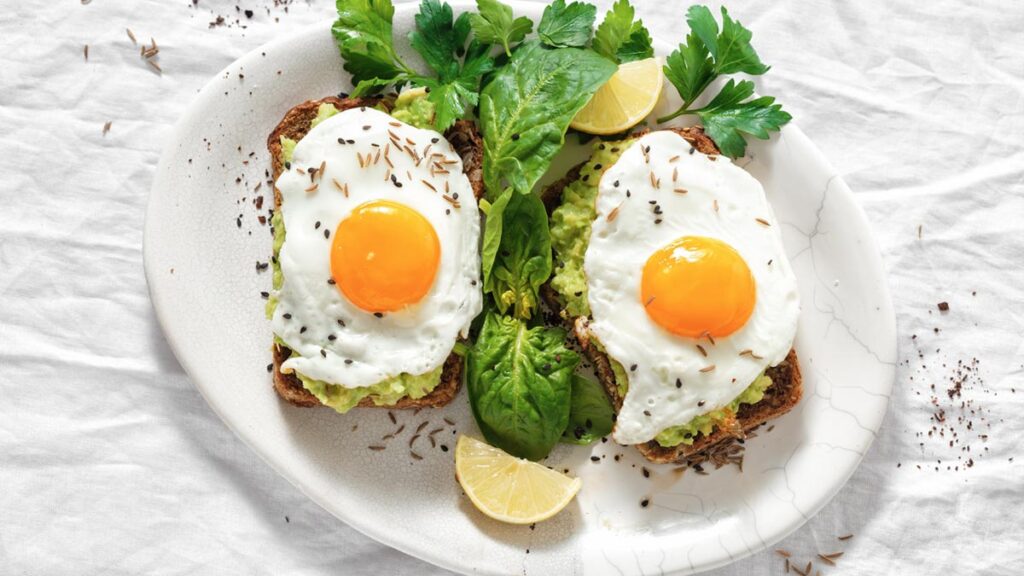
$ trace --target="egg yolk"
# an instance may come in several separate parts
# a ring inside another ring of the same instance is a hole
[[[393,312],[418,302],[430,290],[437,272],[440,256],[440,243],[434,228],[426,218],[408,206],[391,201],[381,200],[364,203],[355,208],[350,215],[339,223],[335,232],[331,252],[331,275],[337,287],[347,299],[360,308],[369,312]]]
[[[697,236],[684,236],[660,249],[650,256],[643,269],[641,284],[641,300],[649,317],[657,324],[675,335],[692,338],[728,336],[743,326],[752,314],[756,302],[755,282],[747,264],[734,248],[721,240]]]

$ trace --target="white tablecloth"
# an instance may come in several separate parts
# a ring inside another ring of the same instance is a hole
[[[287,11],[271,0],[133,0],[4,1],[0,18],[0,574],[431,574],[444,572],[364,537],[317,507],[249,451],[213,414],[177,364],[156,323],[142,271],[143,214],[155,165],[173,124],[200,87],[226,64],[271,38],[332,18],[333,2],[294,0]],[[760,85],[763,92],[777,95],[856,192],[876,231],[888,270],[900,328],[900,366],[887,420],[866,460],[833,502],[780,545],[802,565],[817,553],[845,552],[836,569],[815,561],[825,574],[1024,574],[1024,339],[1024,6],[1016,2],[929,1],[791,2],[734,0],[731,12],[755,31],[755,45],[772,70]],[[686,3],[635,1],[655,36],[678,38]],[[717,574],[781,574],[784,560],[766,551],[721,570]],[[145,42],[157,39],[162,76],[142,61],[125,28]],[[947,397],[955,364],[980,361],[956,399]],[[960,420],[960,402],[968,402],[970,426]],[[226,25],[209,27],[222,14]],[[943,407],[945,422],[932,421]]]

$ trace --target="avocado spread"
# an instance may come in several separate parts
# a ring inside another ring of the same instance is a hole
[[[299,372],[295,373],[305,388],[323,403],[341,413],[345,413],[368,396],[377,406],[390,406],[407,396],[413,399],[422,398],[435,389],[440,382],[443,366],[439,366],[435,370],[419,375],[404,373],[371,386],[351,388],[327,383],[309,378]],[[433,117],[433,104],[426,100],[426,92],[421,90],[409,90],[398,96],[391,114],[396,119],[421,128],[430,128]],[[273,234],[272,284],[273,289],[266,306],[266,316],[272,318],[278,302],[276,292],[282,288],[283,276],[278,257],[285,240],[285,228],[281,211],[275,210],[270,221]],[[338,113],[337,108],[329,103],[319,105],[317,117],[311,122],[311,129],[324,120]],[[290,162],[297,142],[282,136],[281,162]],[[285,343],[275,336],[275,343],[284,347]]]
[[[589,241],[591,224],[596,215],[596,202],[601,175],[617,161],[634,140],[626,140],[615,142],[600,142],[594,145],[592,156],[581,168],[580,177],[563,188],[561,205],[553,211],[550,220],[550,232],[555,258],[555,270],[550,284],[561,297],[566,315],[573,317],[589,315],[586,280],[583,268],[584,257]],[[729,405],[695,417],[689,423],[664,429],[655,439],[661,446],[670,447],[682,444],[691,445],[698,434],[709,434],[719,422],[736,412],[741,404],[759,403],[772,380],[763,373]],[[625,397],[628,387],[628,375],[619,362],[609,357],[619,396]],[[592,336],[591,343],[603,351],[603,346]]]

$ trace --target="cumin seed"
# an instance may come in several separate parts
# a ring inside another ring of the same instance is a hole
[[[707,373],[712,371],[715,370],[715,365],[713,364],[705,367],[700,370],[701,373]]]
[[[162,73],[162,69],[154,60],[148,59],[145,61],[159,73]]]
[[[368,448],[373,451],[380,451],[385,450],[385,446],[374,445],[368,446]]]
[[[137,40],[135,36],[131,30],[127,28],[126,27],[126,31],[128,38],[132,41],[133,45],[137,45]]]
[[[424,458],[415,452],[411,451],[410,450],[410,455],[413,459],[417,460],[421,460]]]
[[[677,162],[680,158],[679,154],[670,158],[669,161],[671,163]]]
[[[698,344],[696,346],[697,348],[704,357],[707,357],[708,355],[706,351],[703,346],[702,346]]]
[[[621,205],[616,207],[607,215],[606,220],[607,222],[611,222],[615,220],[618,214],[621,207]]]
[[[89,53],[89,45],[85,44],[83,49],[84,57],[85,60],[88,61]]]
[[[392,424],[397,424],[396,418],[393,412],[392,411],[388,411],[388,416]]]
[[[838,537],[838,540],[843,541],[845,541],[851,539],[853,536],[853,534],[849,534],[842,536]]]
[[[416,440],[420,437],[419,434],[414,434],[410,439],[409,444],[408,444],[410,449],[412,448]]]
[[[431,183],[424,179],[421,179],[421,182],[430,189],[435,192],[439,192],[438,191]]]
[[[451,426],[454,426],[455,424],[456,423],[447,417],[444,417],[443,420],[445,423]]]
[[[314,183],[309,187],[304,190],[308,193],[312,192],[318,189],[319,183]]]
[[[419,425],[415,431],[417,434],[421,432],[428,424],[428,421],[424,421]]]
[[[787,551],[782,549],[776,549],[775,552],[779,555],[785,558],[790,558],[791,554]]]
[[[104,125],[102,130],[102,134],[105,136],[110,130],[112,125],[112,121],[106,121]]]
[[[755,218],[755,221],[765,226],[770,226],[770,224],[767,220],[760,218]]]

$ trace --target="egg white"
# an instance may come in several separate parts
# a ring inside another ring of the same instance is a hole
[[[796,280],[784,251],[779,226],[759,182],[724,156],[713,159],[696,152],[678,133],[660,130],[641,137],[601,177],[597,199],[597,211],[584,261],[592,320],[589,327],[611,357],[625,366],[630,384],[612,436],[625,445],[649,441],[666,428],[688,422],[696,416],[729,404],[766,368],[782,361],[792,346],[800,310]],[[697,340],[674,335],[653,322],[646,313],[639,293],[643,268],[650,255],[681,236],[704,236],[725,241],[742,255],[756,281],[756,304],[748,323],[727,337]],[[662,212],[656,215],[651,201],[656,201]],[[706,358],[697,347],[698,343],[708,352]],[[651,183],[652,172],[658,188]],[[754,354],[739,354],[748,349]]]
[[[367,107],[341,111],[317,125],[295,147],[290,166],[275,182],[282,196],[281,210],[287,236],[278,256],[284,279],[271,323],[273,332],[296,353],[283,364],[282,371],[296,371],[313,379],[348,387],[370,386],[403,373],[421,375],[442,365],[460,336],[467,336],[471,321],[482,309],[479,263],[480,226],[476,200],[459,156],[441,134],[401,123],[385,113]],[[389,200],[405,204],[427,218],[437,235],[441,249],[439,266],[431,289],[417,304],[380,317],[356,307],[331,282],[331,248],[336,228],[357,206],[373,200]],[[403,146],[409,145],[418,157],[439,152],[443,157],[434,157],[449,173],[440,173],[429,160],[416,161],[410,153],[391,143],[393,134]],[[318,168],[326,161],[324,171],[311,178],[309,170]],[[457,198],[458,207],[443,197],[447,182],[448,196]],[[380,155],[386,149],[393,168]],[[368,165],[361,168],[358,153]],[[394,174],[401,188],[388,178]],[[348,190],[347,198],[339,186]]]

